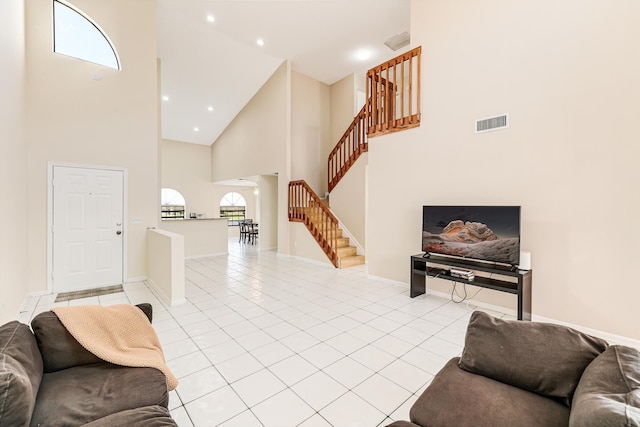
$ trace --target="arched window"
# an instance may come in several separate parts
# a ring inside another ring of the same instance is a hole
[[[245,219],[246,211],[246,201],[243,196],[235,192],[229,192],[222,197],[220,204],[220,218],[228,218],[228,226],[238,226],[240,222]]]
[[[53,0],[54,36],[53,51],[62,54],[115,69],[120,71],[120,62],[116,50],[106,35],[93,20],[76,8],[59,0]]]
[[[185,198],[177,191],[170,188],[161,188],[161,219],[181,219],[185,218]]]

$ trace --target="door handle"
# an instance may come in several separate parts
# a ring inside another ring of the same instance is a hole
[[[123,231],[120,230],[116,231],[117,236],[118,235],[121,235],[123,233],[121,232]]]

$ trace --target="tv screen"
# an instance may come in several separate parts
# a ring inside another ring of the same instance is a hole
[[[520,206],[423,206],[422,250],[427,253],[448,255],[492,262],[507,264],[515,266],[519,264],[520,246]]]

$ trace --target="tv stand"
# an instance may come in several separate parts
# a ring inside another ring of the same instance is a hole
[[[483,262],[435,255],[430,253],[428,257],[422,254],[411,256],[411,270],[410,297],[413,298],[426,292],[426,277],[439,278],[517,295],[517,320],[531,320],[531,292],[532,270],[518,270],[510,266],[504,266],[489,264]],[[472,270],[478,273],[489,273],[489,278],[479,274],[471,281],[458,277],[453,277],[447,272],[451,267]]]

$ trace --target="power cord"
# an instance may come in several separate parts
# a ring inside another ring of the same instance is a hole
[[[473,295],[469,297],[467,292],[466,283],[463,283],[464,296],[460,295],[457,290],[457,285],[459,282],[452,281],[453,285],[451,295],[451,301],[456,304],[459,304],[467,300],[473,300],[484,288],[479,288]],[[468,306],[470,301],[467,301],[466,304],[468,309],[472,309]],[[460,299],[457,302],[455,299],[454,294]]]
[[[451,295],[451,301],[457,304],[458,304],[466,300],[468,295],[467,294],[466,284],[463,284],[464,296],[463,298],[458,292],[457,289],[457,283],[459,282],[452,281],[453,285]],[[462,298],[458,301],[455,300],[454,294],[458,296],[458,298]]]

